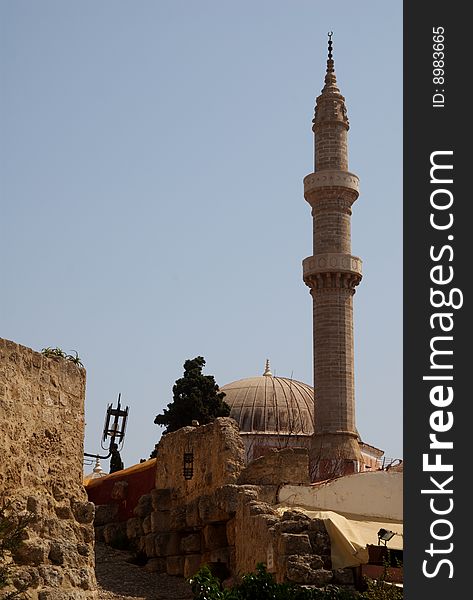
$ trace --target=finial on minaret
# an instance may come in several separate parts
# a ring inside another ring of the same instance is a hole
[[[332,73],[334,70],[333,52],[333,43],[332,41],[333,31],[329,31],[331,32],[328,32],[328,52],[327,69],[327,73]]]
[[[272,376],[272,373],[270,369],[270,363],[269,359],[266,359],[265,368],[263,375],[264,376]]]
[[[99,457],[96,457],[96,461],[93,471],[93,473],[103,474],[103,470],[100,464],[100,460]]]

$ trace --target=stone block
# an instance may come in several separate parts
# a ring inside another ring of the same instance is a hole
[[[150,533],[145,536],[145,553],[148,558],[152,558],[156,556],[156,548],[155,541],[156,537],[154,533]]]
[[[166,570],[168,575],[179,576],[183,577],[184,573],[184,556],[168,556],[166,559]]]
[[[277,530],[281,533],[308,533],[308,523],[304,521],[298,520],[287,520],[285,521],[280,521],[277,526]]]
[[[198,500],[195,500],[186,505],[186,526],[191,528],[201,526],[202,522],[199,515],[199,505]]]
[[[263,502],[273,505],[278,503],[278,496],[280,485],[259,485],[258,499]]]
[[[209,524],[204,527],[203,530],[204,545],[206,550],[212,550],[228,546],[226,531],[226,524]]]
[[[78,544],[77,545],[77,551],[80,556],[89,556],[90,552],[93,551],[93,547],[87,544],[80,543]]]
[[[91,590],[95,588],[95,582],[93,578],[94,573],[92,569],[80,568],[69,568],[65,570],[65,580],[63,586],[63,588],[67,587],[68,582],[72,587],[79,588],[86,590]]]
[[[81,525],[79,528],[80,537],[83,542],[87,544],[91,544],[93,549],[93,545],[95,538],[94,528],[89,525]]]
[[[176,532],[168,532],[170,533],[158,534],[155,537],[155,546],[156,556],[161,557],[176,555],[180,553],[180,546],[181,536]]]
[[[128,490],[128,485],[129,485],[127,481],[118,481],[114,483],[111,493],[111,498],[115,500],[122,501],[126,499]]]
[[[333,578],[332,572],[321,568],[315,568],[319,563],[318,561],[314,561],[313,557],[307,556],[291,556],[287,559],[286,568],[286,576],[289,581],[304,585],[314,585],[317,587],[322,587],[332,582]]]
[[[16,567],[14,572],[12,575],[12,583],[16,589],[25,588],[37,588],[40,582],[40,577],[38,569],[35,567]]]
[[[149,515],[145,516],[142,521],[142,526],[143,532],[145,535],[151,532],[151,516]]]
[[[314,553],[320,555],[330,554],[331,552],[330,538],[326,532],[309,531],[309,537]]]
[[[311,554],[312,550],[308,534],[298,534],[284,533],[280,535],[278,545],[278,553],[281,555],[298,555]]]
[[[166,573],[167,566],[166,564],[167,562],[165,558],[160,558],[156,557],[158,558],[153,558],[149,559],[144,567],[146,571],[154,573]]]
[[[69,520],[73,518],[73,514],[71,509],[69,505],[64,505],[62,506],[56,506],[55,508],[55,512],[58,518],[64,520]]]
[[[274,509],[268,504],[263,502],[257,501],[250,501],[249,504],[249,512],[250,516],[253,516],[262,514],[275,515],[276,513]]]
[[[226,524],[226,534],[229,546],[234,546],[235,544],[235,530],[236,522],[235,518],[231,518]]]
[[[121,522],[119,523],[112,523],[105,526],[103,531],[104,539],[105,543],[111,546],[118,548],[123,548],[127,546],[126,522]]]
[[[150,516],[151,527],[151,531],[155,533],[165,532],[171,530],[171,522],[170,511],[153,511]]]
[[[21,565],[40,565],[46,563],[49,552],[49,544],[46,540],[36,539],[32,539],[30,540],[24,540],[22,544],[13,552],[13,555],[15,562]]]
[[[28,496],[27,499],[26,506],[26,510],[36,515],[42,514],[46,508],[45,504],[44,499],[40,498],[36,496]]]
[[[142,536],[144,532],[143,533],[142,520],[136,516],[132,518],[128,519],[126,527],[126,532],[128,539],[133,540]]]
[[[72,503],[72,511],[75,518],[78,523],[85,524],[94,522],[95,509],[95,505],[91,502],[80,502],[76,501]]]
[[[280,485],[281,483],[310,484],[309,469],[309,460],[307,448],[285,448],[280,450],[273,450],[263,456],[257,458],[247,465],[239,476],[238,483],[243,484],[272,485]]]
[[[184,561],[184,570],[183,574],[185,578],[189,578],[196,574],[199,569],[201,565],[202,556],[199,554],[186,555]]]
[[[47,565],[43,565],[39,567],[39,573],[44,583],[44,587],[50,587],[57,588],[61,587],[64,581],[64,574],[63,569],[56,566]]]
[[[177,506],[171,509],[170,514],[170,530],[176,531],[185,530],[186,526],[186,507],[182,505],[181,506]]]
[[[171,489],[165,488],[161,489],[155,489],[151,491],[152,506],[153,510],[171,510]]]
[[[220,509],[226,513],[230,515],[235,513],[237,509],[238,501],[238,496],[241,491],[241,486],[230,484],[217,489],[215,495],[216,501]]]
[[[228,513],[221,509],[217,503],[217,499],[216,495],[206,495],[200,497],[198,502],[199,516],[202,522],[205,523],[220,522],[228,520],[230,517]]]
[[[151,494],[146,494],[141,496],[138,502],[133,511],[135,516],[142,518],[149,516],[153,509],[152,504],[152,499]]]
[[[115,521],[118,513],[118,508],[119,508],[117,504],[109,504],[105,505],[97,505],[95,508],[95,515],[94,524],[96,527],[109,524]]]
[[[181,551],[185,554],[195,554],[200,553],[201,549],[201,537],[200,533],[193,533],[183,537],[181,541]]]
[[[55,565],[61,565],[64,563],[64,559],[65,553],[63,545],[58,541],[51,541],[50,548],[48,557],[51,562]]]

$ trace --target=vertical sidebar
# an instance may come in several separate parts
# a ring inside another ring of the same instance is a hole
[[[471,50],[466,29],[468,20],[459,3],[434,1],[427,3],[404,2],[404,192],[404,449],[405,469],[404,506],[404,587],[407,600],[458,598],[470,597],[469,556],[466,546],[470,539],[471,501],[466,489],[472,476],[470,467],[471,393],[467,374],[473,367],[469,365],[471,337],[473,331],[467,283],[469,264],[473,259],[471,245],[472,199],[466,185],[467,161],[471,155],[471,99],[469,95]]]

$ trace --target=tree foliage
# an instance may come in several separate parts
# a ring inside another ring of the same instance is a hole
[[[199,356],[186,360],[184,364],[184,375],[176,381],[173,387],[173,400],[162,413],[156,416],[154,423],[166,427],[164,433],[172,432],[182,427],[191,425],[193,420],[197,420],[201,424],[206,424],[218,417],[224,417],[230,415],[230,408],[224,400],[225,392],[220,392],[213,376],[201,374],[206,362],[203,357]]]

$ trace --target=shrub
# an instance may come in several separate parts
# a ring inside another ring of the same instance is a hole
[[[256,572],[244,575],[240,584],[228,589],[223,589],[219,580],[211,572],[207,566],[203,566],[194,577],[189,580],[194,594],[194,600],[402,600],[403,596],[402,588],[391,585],[384,580],[366,580],[366,590],[362,593],[346,588],[330,585],[322,589],[306,587],[291,583],[276,583],[272,574],[268,572],[263,564],[259,563],[256,568]]]

